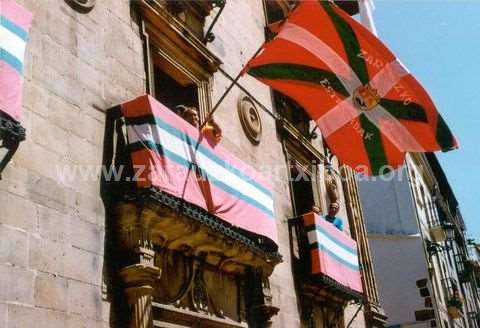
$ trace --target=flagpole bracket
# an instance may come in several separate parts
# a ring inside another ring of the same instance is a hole
[[[79,12],[84,14],[90,12],[96,4],[96,0],[65,0],[65,1],[70,7]]]
[[[222,13],[224,9],[226,4],[226,0],[214,0],[216,1],[212,1],[214,7],[219,8],[218,12],[217,13],[213,19],[205,34],[205,38],[204,39],[205,43],[209,43],[214,41],[215,40],[215,36],[213,32],[212,31],[214,27]]]

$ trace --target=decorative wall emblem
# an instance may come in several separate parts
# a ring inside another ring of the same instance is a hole
[[[254,103],[251,98],[243,94],[239,99],[238,106],[238,111],[241,124],[245,133],[248,138],[254,145],[258,145],[260,143],[262,132],[262,125],[260,116],[258,111]]]
[[[92,10],[95,5],[96,1],[97,0],[65,0],[68,5],[79,12],[83,13],[87,13]]]

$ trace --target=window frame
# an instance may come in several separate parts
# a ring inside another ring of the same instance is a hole
[[[294,196],[294,189],[292,183],[291,166],[296,165],[300,167],[310,178],[311,182],[314,205],[318,206],[322,212],[326,209],[326,200],[322,197],[323,193],[321,182],[320,169],[321,162],[314,156],[312,156],[302,148],[297,146],[288,139],[285,143],[285,152],[288,169],[289,186],[294,213],[294,217],[303,214],[297,212],[297,203]]]
[[[213,75],[218,69],[222,62],[218,57],[214,55],[198,37],[180,22],[170,15],[165,7],[160,6],[158,3],[145,0],[139,0],[135,2],[136,8],[139,15],[140,31],[143,43],[143,49],[146,79],[146,86],[145,90],[147,94],[155,95],[154,84],[154,70],[153,55],[159,55],[181,73],[197,85],[198,97],[198,104],[200,123],[204,121],[212,107],[211,90]]]

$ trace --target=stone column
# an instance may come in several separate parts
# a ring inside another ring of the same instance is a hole
[[[153,328],[152,302],[153,300],[154,284],[155,280],[159,278],[160,270],[156,267],[139,263],[125,267],[119,272],[125,284],[125,291],[128,298],[128,303],[130,311],[128,328]]]
[[[150,224],[150,220],[138,214],[138,206],[142,205],[129,203],[131,204],[123,204],[118,207],[118,228],[119,246],[126,261],[123,268],[119,272],[120,277],[123,282],[125,293],[128,299],[128,304],[130,311],[128,326],[130,328],[153,328],[152,304],[154,291],[155,282],[160,278],[161,270],[155,266],[155,253],[151,237]]]

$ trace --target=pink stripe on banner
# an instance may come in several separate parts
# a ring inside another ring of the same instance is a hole
[[[161,156],[154,152],[147,149],[142,149],[132,153],[132,161],[135,169],[139,169],[138,179],[137,183],[139,187],[146,188],[154,186],[172,195],[185,200],[204,209],[210,213],[220,218],[233,225],[254,233],[268,237],[273,241],[277,243],[276,224],[275,220],[267,215],[262,211],[253,206],[224,191],[213,184],[199,179],[193,171],[188,174],[188,169],[164,156]]]
[[[125,117],[135,117],[153,115],[160,117],[165,122],[183,132],[194,140],[199,140],[199,131],[172,111],[152,97],[148,95],[145,95],[137,98],[129,102],[122,104],[122,111]],[[267,189],[272,190],[272,186],[265,177],[252,167],[236,157],[223,147],[220,145],[212,145],[204,137],[199,144],[214,153],[223,160],[233,167],[237,168],[244,174]]]
[[[315,274],[321,273],[329,277],[343,285],[359,292],[363,292],[363,288],[362,286],[360,272],[352,269],[344,265],[326,253],[318,249],[311,250],[312,266],[312,273]]]
[[[27,33],[31,26],[33,15],[30,11],[21,6],[13,0],[0,0],[0,16],[4,16],[6,17],[17,25],[22,28],[23,28]]]
[[[0,110],[10,116],[15,120],[19,120],[22,109],[22,89],[23,77],[9,65],[0,59]],[[31,26],[33,14],[18,4],[13,0],[0,0],[0,21],[2,16],[6,18],[22,29],[27,33]]]
[[[246,202],[245,202],[226,192],[212,184],[208,184],[212,188],[211,196],[213,207],[211,213],[232,224],[245,230],[253,232],[268,237],[277,244],[276,222],[274,218],[267,215],[262,211]]]
[[[147,149],[142,149],[131,154],[135,172],[137,173],[137,183],[139,187],[146,188],[153,186],[157,186],[162,190],[174,196],[185,199],[186,201],[196,205],[207,210],[207,205],[196,176],[193,172],[187,175],[188,169],[154,152]],[[186,181],[188,175],[188,181]]]
[[[21,75],[14,69],[6,63],[0,60],[0,110],[10,116],[16,120],[19,120],[22,108],[22,89],[23,79]]]
[[[321,217],[315,213],[311,212],[304,215],[304,226],[307,226],[315,224],[318,225],[339,242],[348,247],[357,250],[357,243],[349,236],[344,232],[338,229],[332,224]]]

